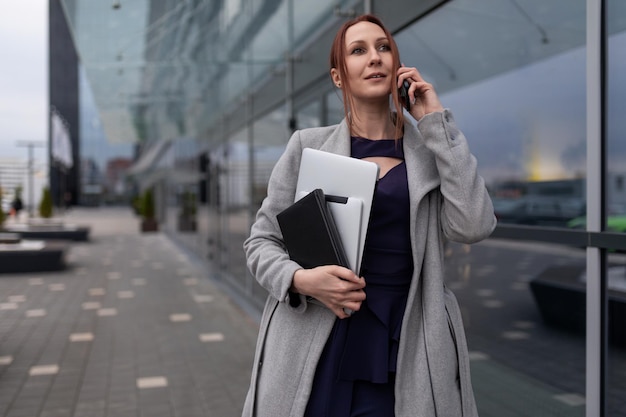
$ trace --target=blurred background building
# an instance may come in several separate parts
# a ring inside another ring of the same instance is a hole
[[[48,185],[48,165],[44,161],[33,158],[31,170],[31,161],[27,158],[5,157],[0,157],[0,188],[1,192],[2,209],[6,213],[10,212],[11,204],[16,197],[16,191],[19,193],[24,205],[25,211],[29,211],[31,207],[35,207],[41,199],[43,188]]]
[[[208,264],[221,282],[257,310],[261,308],[266,294],[246,270],[242,244],[266,191],[269,174],[294,129],[338,123],[343,117],[342,103],[328,76],[328,54],[333,34],[345,19],[368,10],[379,15],[394,34],[405,65],[416,66],[438,91],[445,106],[451,107],[479,162],[480,174],[486,179],[500,221],[490,255],[464,248],[450,261],[457,269],[448,285],[455,288],[462,303],[484,302],[485,308],[499,309],[501,317],[515,316],[524,305],[526,314],[539,314],[558,331],[575,329],[583,336],[567,345],[569,357],[551,349],[557,369],[529,369],[528,363],[545,353],[553,333],[544,335],[536,349],[504,346],[530,337],[529,322],[519,318],[492,329],[481,326],[481,317],[465,316],[470,344],[509,368],[515,385],[529,375],[562,392],[574,411],[562,415],[625,415],[626,376],[609,371],[608,362],[626,363],[619,331],[625,324],[626,251],[626,119],[622,114],[626,104],[626,2],[619,0],[376,0],[364,1],[320,0],[313,2],[289,0],[50,0],[50,110],[61,117],[69,138],[72,164],[50,157],[50,179],[55,200],[88,205],[130,202],[131,198],[148,189],[156,195],[156,210],[161,229]],[[562,281],[547,302],[555,308],[546,310],[541,285],[532,280],[547,273],[550,279]],[[498,415],[512,415],[504,403],[484,405]],[[511,303],[490,299],[506,292]],[[495,258],[496,267],[484,263]]]

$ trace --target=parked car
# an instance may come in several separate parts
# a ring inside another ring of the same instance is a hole
[[[493,198],[495,215],[500,223],[561,227],[567,227],[568,222],[572,219],[580,216],[585,213],[585,203],[583,199],[568,197],[536,196],[525,196],[517,198]]]

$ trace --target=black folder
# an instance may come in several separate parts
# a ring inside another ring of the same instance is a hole
[[[290,259],[298,263],[305,268],[311,268],[324,265],[337,265],[348,267],[348,261],[344,251],[338,231],[322,189],[316,189],[305,196],[277,215],[277,218]]]

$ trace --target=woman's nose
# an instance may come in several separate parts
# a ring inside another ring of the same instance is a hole
[[[379,53],[376,49],[373,49],[371,53],[370,54],[370,59],[369,61],[370,65],[377,64],[381,62],[381,57]]]

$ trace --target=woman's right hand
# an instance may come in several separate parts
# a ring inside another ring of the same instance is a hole
[[[292,287],[296,292],[306,296],[310,296],[321,302],[331,310],[336,316],[342,319],[350,316],[345,311],[358,311],[366,297],[364,290],[365,284],[364,278],[358,276],[348,268],[335,265],[329,265],[308,269],[301,269],[296,271],[293,278]]]

